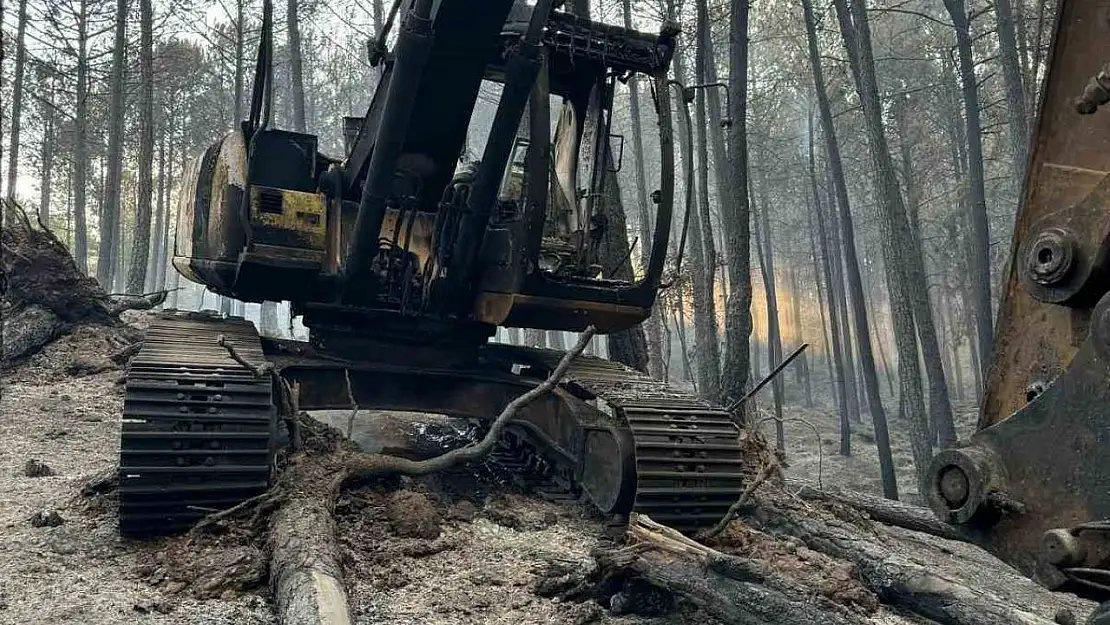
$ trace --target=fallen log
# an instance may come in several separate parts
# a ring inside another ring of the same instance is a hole
[[[1036,584],[978,547],[925,533],[854,518],[842,510],[799,502],[780,492],[766,494],[748,518],[751,527],[773,536],[800,540],[810,549],[853,565],[862,583],[884,603],[946,625],[1053,625],[1060,610],[1068,610],[1081,621],[1096,607],[1094,603],[1064,593],[1054,593]]]
[[[31,355],[65,331],[68,326],[56,315],[48,309],[32,304],[17,311],[4,311],[0,343],[2,350],[0,354],[0,368]]]
[[[275,513],[269,534],[270,575],[278,622],[284,624],[347,625],[351,623],[349,604],[344,587],[338,549],[335,538],[334,504],[338,495],[337,491],[319,492],[303,491],[292,495]],[[296,480],[312,484],[319,480]]]
[[[788,490],[805,500],[832,502],[848,505],[864,512],[872,519],[881,523],[920,532],[947,539],[975,543],[975,537],[968,532],[940,521],[930,509],[855,491],[837,488],[818,489],[789,479],[786,484]]]
[[[781,572],[766,561],[729,555],[696,542],[641,515],[632,514],[628,533],[630,547],[594,554],[602,575],[610,578],[625,575],[648,582],[690,601],[724,623],[746,625],[791,625],[799,623],[821,623],[831,625],[853,625],[874,623],[873,617],[880,612],[878,603],[847,574],[836,576],[834,583],[819,587],[810,584],[811,580],[794,578]],[[633,602],[635,597],[625,598],[621,592],[614,596],[620,603]],[[910,623],[887,618],[886,623]],[[832,589],[838,584],[842,585],[837,595]]]
[[[605,579],[625,577],[646,582],[696,604],[727,625],[784,625],[790,623],[940,623],[946,625],[1046,625],[1081,622],[1095,607],[1094,603],[1043,589],[977,547],[965,543],[880,524],[796,502],[776,491],[770,499],[764,497],[753,514],[760,521],[734,521],[712,546],[703,545],[644,517],[633,515],[628,532],[629,546],[594,554]]]

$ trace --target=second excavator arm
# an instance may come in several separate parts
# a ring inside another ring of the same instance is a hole
[[[1110,256],[1110,112],[1094,112],[1107,99],[1098,77],[1110,55],[1110,3],[1062,0],[1059,9],[1021,203],[1015,222],[1010,262],[1004,280],[993,349],[977,433],[935,456],[924,495],[938,515],[975,535],[984,546],[1046,586],[1103,600],[1110,599]]]

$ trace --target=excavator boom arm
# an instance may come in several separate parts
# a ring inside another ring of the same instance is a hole
[[[969,530],[989,549],[1050,588],[1072,591],[1104,600],[1110,598],[1110,531],[1110,427],[1110,299],[1106,282],[1110,242],[1110,113],[1095,111],[1110,95],[1101,85],[1110,86],[1102,65],[1110,59],[1110,2],[1060,1],[1020,208],[1016,216],[1010,260],[1004,284],[977,432],[955,448],[942,451],[932,461],[925,496],[938,515]]]

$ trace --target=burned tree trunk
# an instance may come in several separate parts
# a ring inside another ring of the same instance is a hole
[[[739,399],[746,391],[749,381],[749,346],[752,330],[751,304],[752,298],[750,247],[750,209],[748,191],[748,154],[746,124],[747,104],[749,2],[742,0],[730,0],[729,5],[729,37],[730,95],[732,124],[729,130],[729,178],[732,182],[729,206],[722,207],[727,216],[723,221],[725,232],[725,252],[728,264],[729,287],[725,318],[726,349],[722,371],[722,398],[729,401]]]
[[[690,601],[724,624],[781,625],[801,623],[910,625],[929,621],[951,625],[1051,625],[1058,622],[1073,622],[1091,612],[1095,604],[1041,588],[979,549],[963,543],[871,522],[850,504],[801,503],[777,492],[773,496],[761,498],[749,521],[734,521],[722,536],[709,544],[700,544],[648,518],[634,514],[628,532],[629,546],[595,553],[600,578],[611,581],[602,591],[611,606],[624,607],[647,603],[636,598],[664,592]],[[656,595],[654,603],[666,603]]]
[[[652,223],[649,210],[640,113],[640,87],[636,76],[632,76],[628,81],[629,95],[629,114],[631,118],[633,157],[636,176],[636,194],[639,222],[639,249],[642,265],[646,269],[651,251],[652,233]],[[646,345],[648,356],[648,372],[653,378],[662,379],[664,374],[663,352],[662,348],[661,307],[657,305],[644,323]],[[624,24],[625,28],[631,28],[631,0],[623,0],[622,4]]]
[[[868,314],[865,304],[858,259],[856,252],[853,218],[850,209],[839,149],[817,43],[816,26],[810,0],[803,0],[802,4],[806,23],[808,55],[811,65],[830,170],[834,178],[837,203],[841,208],[838,224],[845,250],[853,320],[857,336],[870,337]],[[884,494],[889,498],[897,498],[897,487],[887,428],[886,413],[881,401],[875,363],[870,341],[866,340],[859,343],[861,371],[864,378],[869,410],[872,416],[879,455]]]
[[[100,217],[100,242],[96,276],[105,289],[111,289],[117,274],[118,250],[120,233],[123,156],[123,136],[124,132],[126,25],[128,13],[128,0],[117,0],[116,6],[114,44],[111,67],[108,124],[107,172],[104,193],[104,204]]]
[[[153,100],[154,81],[153,70],[153,12],[151,0],[139,0],[140,10],[140,61],[141,73],[139,106],[140,110],[139,167],[138,196],[134,236],[126,284],[128,294],[142,294],[146,281],[150,248],[153,184],[154,125]]]

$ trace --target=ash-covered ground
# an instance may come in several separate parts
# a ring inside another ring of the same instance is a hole
[[[0,373],[0,622],[16,623],[121,625],[139,622],[158,624],[263,624],[273,622],[265,598],[257,593],[236,593],[216,601],[200,600],[183,593],[172,595],[142,579],[142,564],[157,555],[159,544],[122,541],[116,535],[115,504],[111,494],[84,496],[81,490],[111,474],[118,460],[118,433],[124,388],[116,383],[121,371],[113,367],[89,376],[80,372],[110,366],[107,356],[117,349],[113,331],[97,327],[79,327],[71,335],[63,336],[17,368]]]

